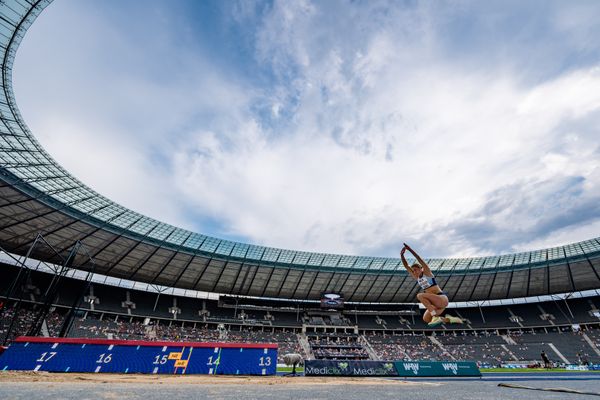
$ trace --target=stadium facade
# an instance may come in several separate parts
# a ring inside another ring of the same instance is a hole
[[[86,251],[77,254],[72,263],[73,268],[89,271],[91,258],[97,274],[170,287],[224,294],[300,300],[318,300],[323,292],[343,293],[347,301],[358,302],[395,303],[414,302],[418,287],[397,258],[366,257],[306,252],[259,246],[214,238],[166,224],[127,209],[97,193],[65,171],[39,144],[19,113],[12,87],[12,67],[20,43],[29,27],[52,0],[2,0],[0,4],[0,56],[3,60],[0,100],[0,247],[13,254],[24,255],[31,251],[32,258],[60,265],[62,257],[79,241]],[[600,237],[568,245],[535,251],[489,257],[427,260],[451,301],[477,301],[568,293],[600,288]],[[32,246],[40,233],[58,252],[45,246]]]

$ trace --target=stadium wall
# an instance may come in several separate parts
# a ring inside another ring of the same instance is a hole
[[[18,337],[0,357],[0,370],[18,370],[62,372],[172,374],[248,375],[272,375],[276,374],[277,354],[277,344],[154,342],[142,341],[108,340],[69,338]]]

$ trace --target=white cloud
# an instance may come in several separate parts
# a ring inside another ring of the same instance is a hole
[[[394,255],[402,241],[414,242],[430,256],[470,255],[522,250],[528,245],[556,245],[597,235],[595,210],[585,215],[583,208],[600,195],[600,173],[597,141],[600,118],[600,68],[591,65],[572,66],[551,77],[523,78],[512,59],[491,67],[487,60],[461,59],[445,48],[444,20],[469,8],[435,10],[425,4],[406,9],[377,2],[343,4],[304,1],[275,3],[261,11],[249,6],[234,7],[235,20],[256,30],[247,34],[255,39],[255,60],[275,78],[271,87],[252,87],[228,75],[205,54],[196,55],[178,47],[161,31],[154,32],[164,63],[167,78],[160,79],[138,66],[151,62],[157,49],[111,33],[106,21],[95,21],[89,36],[77,39],[112,51],[115,61],[94,68],[95,58],[76,40],[60,54],[84,53],[91,59],[75,57],[73,73],[35,90],[53,93],[68,87],[46,108],[47,96],[31,100],[33,89],[16,94],[31,128],[62,164],[102,193],[133,208],[171,223],[193,225],[197,215],[219,221],[217,232],[261,244],[296,249],[371,255]],[[19,64],[24,76],[34,73],[32,65]],[[69,67],[54,59],[49,63],[58,70]],[[101,83],[89,81],[91,73],[99,74]],[[561,21],[561,30],[570,30],[569,21]],[[571,188],[567,197],[557,195]]]
[[[515,252],[528,251],[532,249],[541,249],[553,247],[559,244],[574,243],[572,242],[582,241],[598,237],[598,232],[600,232],[600,220],[596,219],[574,227],[572,226],[557,230],[552,233],[551,237],[540,237],[530,241],[524,241],[520,243],[516,243],[513,247]]]
[[[256,132],[245,142],[244,151],[224,149],[210,159],[203,159],[199,169],[186,169],[185,187],[215,187],[210,200],[199,198],[199,206],[224,217],[234,233],[264,244],[321,251],[337,251],[363,254],[377,251],[389,243],[399,243],[405,238],[415,238],[424,246],[446,254],[469,254],[510,249],[519,244],[497,239],[497,247],[482,248],[472,243],[445,243],[446,247],[428,245],[428,234],[453,239],[451,234],[436,231],[458,221],[484,205],[490,192],[526,177],[531,182],[541,179],[558,179],[564,176],[583,176],[591,180],[591,172],[597,169],[597,160],[588,153],[594,148],[592,138],[573,131],[561,154],[554,153],[553,148],[564,140],[564,120],[581,118],[598,110],[600,75],[596,68],[579,69],[532,87],[521,86],[519,76],[506,73],[501,65],[496,71],[469,69],[453,60],[432,57],[431,48],[415,49],[410,42],[396,40],[394,31],[378,31],[347,51],[344,37],[323,34],[323,27],[308,29],[321,10],[304,13],[291,6],[291,10],[280,10],[288,3],[277,3],[271,17],[280,22],[282,14],[298,13],[284,29],[266,19],[264,39],[258,46],[261,54],[278,54],[275,69],[300,69],[289,91],[299,93],[291,134],[274,143],[256,141]],[[531,225],[536,215],[509,215],[505,223],[496,227],[508,230],[516,217],[527,219]],[[333,32],[339,26],[327,26]]]
[[[210,123],[225,125],[230,117],[225,110],[240,108],[245,103],[247,94],[220,70],[203,59],[203,54],[195,54],[180,44],[177,33],[138,25],[129,21],[109,19],[110,11],[97,12],[93,5],[68,1],[54,3],[44,11],[29,31],[18,53],[14,69],[15,90],[17,101],[25,120],[41,143],[60,164],[96,191],[131,209],[179,226],[196,229],[196,225],[186,212],[187,202],[172,183],[171,149],[184,137],[192,121],[202,114],[210,116]],[[152,6],[139,12],[150,26],[158,27],[168,15],[153,12]]]

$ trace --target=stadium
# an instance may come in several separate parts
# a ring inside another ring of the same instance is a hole
[[[6,351],[0,358],[0,371],[9,369],[3,359],[17,344],[78,344],[111,343],[173,343],[244,344],[238,351],[256,349],[272,356],[262,344],[276,345],[279,372],[286,371],[284,354],[300,354],[304,362],[316,360],[315,370],[341,362],[416,362],[474,362],[481,371],[500,369],[561,369],[563,375],[544,375],[545,379],[563,379],[566,370],[582,372],[581,379],[594,380],[593,370],[600,367],[600,238],[532,251],[486,257],[427,259],[428,263],[450,302],[449,311],[463,320],[463,325],[446,324],[433,328],[422,320],[423,309],[415,298],[420,289],[398,258],[354,256],[279,249],[215,238],[173,226],[134,212],[95,192],[66,171],[41,146],[20,115],[12,87],[12,64],[27,30],[51,0],[7,0],[0,3],[2,89],[0,97],[1,219],[0,339]],[[308,387],[303,396],[317,396],[321,389]],[[262,371],[248,373],[265,375],[266,358],[262,358]],[[448,386],[459,397],[463,388]],[[111,363],[103,352],[99,363]],[[578,389],[586,388],[579,382],[568,382]],[[37,363],[50,361],[48,352]],[[550,359],[543,366],[542,352]]]

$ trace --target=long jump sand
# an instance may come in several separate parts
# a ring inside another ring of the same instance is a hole
[[[217,384],[221,385],[226,384],[238,385],[251,384],[278,385],[392,385],[424,385],[439,386],[441,383],[425,382],[414,382],[374,377],[308,377],[254,376],[198,375],[178,375],[120,374],[85,373],[56,373],[25,371],[0,371],[0,383],[5,382],[17,383],[26,382],[80,383],[126,384],[130,383],[137,384],[210,385]]]

